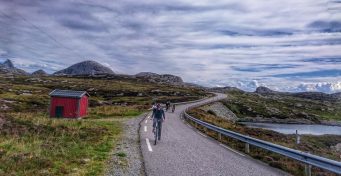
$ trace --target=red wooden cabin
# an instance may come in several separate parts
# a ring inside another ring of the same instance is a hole
[[[56,117],[75,118],[79,118],[87,115],[88,103],[89,94],[85,91],[60,90],[54,90],[49,94],[51,98],[50,101],[50,117]]]

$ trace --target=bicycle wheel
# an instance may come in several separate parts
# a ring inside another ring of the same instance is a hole
[[[154,134],[155,140],[154,141],[154,145],[158,144],[157,143],[158,133],[158,124],[156,123],[155,131]]]

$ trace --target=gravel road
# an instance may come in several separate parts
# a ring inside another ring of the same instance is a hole
[[[141,146],[146,174],[150,176],[177,176],[184,175],[188,176],[193,175],[193,176],[210,175],[215,176],[219,175],[230,176],[264,176],[289,175],[277,169],[271,167],[259,161],[246,156],[241,153],[237,153],[229,149],[201,133],[189,126],[179,118],[180,113],[191,104],[177,106],[175,113],[167,112],[166,115],[166,120],[163,125],[161,141],[155,146],[152,130],[152,122],[150,118],[147,118],[141,122],[140,135]],[[219,94],[218,98],[224,98],[225,94]],[[148,146],[147,140],[149,140],[150,145]],[[208,101],[211,99],[207,99],[203,101]]]
[[[140,176],[146,175],[144,169],[143,161],[140,146],[141,146],[139,138],[139,134],[140,122],[145,118],[146,114],[144,114],[132,119],[127,120],[124,124],[124,133],[121,139],[116,146],[115,153],[113,154],[108,167],[109,169],[107,170],[105,175],[110,176]],[[118,152],[127,155],[123,157],[118,155]]]

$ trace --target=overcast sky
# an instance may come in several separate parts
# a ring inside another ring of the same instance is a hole
[[[84,60],[95,60],[112,68],[116,73],[133,74],[144,71],[175,74],[181,76],[186,81],[211,86],[236,86],[247,90],[251,90],[260,85],[265,85],[273,89],[290,91],[317,90],[327,92],[341,91],[341,0],[214,0],[166,0],[117,0],[113,1],[105,0],[88,1],[81,0],[0,0],[0,61],[11,58],[16,66],[31,72],[38,69],[43,69],[51,73],[58,70]]]

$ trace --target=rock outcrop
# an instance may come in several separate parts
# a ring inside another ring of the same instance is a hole
[[[2,65],[3,67],[8,68],[15,68],[14,65],[11,60],[9,60],[9,59],[5,61]]]
[[[201,107],[201,109],[207,112],[210,112],[219,117],[225,119],[232,121],[234,121],[238,120],[238,117],[229,109],[222,103],[220,102],[215,102],[215,103]]]
[[[7,59],[4,63],[0,64],[0,73],[10,74],[19,75],[28,75],[28,73],[23,70],[16,68],[11,60]]]
[[[262,94],[271,94],[280,93],[275,91],[274,91],[266,87],[260,86],[259,88],[258,86],[255,92],[255,93]]]
[[[225,93],[231,91],[244,92],[244,91],[237,88],[235,87],[231,87],[228,86],[224,87],[215,87],[208,89],[208,90],[212,92]]]
[[[104,66],[97,62],[93,61],[85,61],[73,65],[65,69],[56,72],[52,75],[109,75],[116,74],[109,68]]]
[[[275,95],[284,96],[289,96],[307,99],[322,101],[340,101],[341,99],[341,93],[328,94],[320,92],[300,92],[296,93],[284,92],[280,92],[274,91],[266,87],[262,87],[262,86],[256,89],[255,93],[263,95],[270,95],[277,96]]]
[[[48,76],[48,75],[44,70],[40,69],[41,70],[38,70],[32,73],[32,76],[39,76],[37,77],[44,76]]]
[[[142,72],[135,75],[135,77],[139,79],[143,79],[150,82],[161,83],[171,84],[180,85],[184,83],[181,77],[169,74],[164,74],[160,75],[155,73],[149,72]]]

